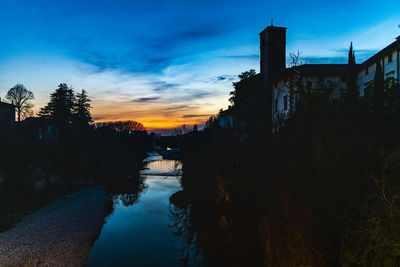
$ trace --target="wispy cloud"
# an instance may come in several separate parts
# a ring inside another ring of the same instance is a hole
[[[223,56],[221,57],[236,59],[253,59],[257,60],[259,59],[259,55],[257,54],[252,54],[248,55],[231,55]]]
[[[141,98],[140,98],[132,100],[132,102],[139,103],[149,102],[153,102],[160,99],[160,97],[143,97]]]
[[[238,77],[235,75],[222,75],[214,77],[210,80],[213,82],[229,81],[233,81]]]
[[[343,57],[339,56],[340,57],[306,57],[301,60],[303,60],[305,64],[346,64],[348,59],[344,55]]]
[[[205,117],[209,117],[212,115],[210,114],[204,114],[200,115],[194,114],[186,114],[181,117],[186,118],[198,118]]]

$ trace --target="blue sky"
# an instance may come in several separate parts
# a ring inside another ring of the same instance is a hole
[[[258,70],[259,41],[257,34],[274,20],[274,25],[287,27],[287,53],[302,50],[303,61],[310,63],[345,63],[350,40],[354,43],[358,63],[390,43],[400,34],[400,9],[392,8],[398,6],[398,1],[388,0],[383,4],[378,1],[290,1],[188,1],[175,0],[171,1],[85,0],[54,1],[0,0],[0,96],[4,97],[8,89],[17,83],[22,83],[36,95],[34,103],[36,111],[48,101],[49,94],[62,82],[70,84],[77,90],[86,89],[93,100],[93,113],[96,120],[134,119],[144,122],[145,126],[158,128],[173,127],[183,124],[201,123],[210,115],[227,106],[232,82],[238,74],[251,68]]]

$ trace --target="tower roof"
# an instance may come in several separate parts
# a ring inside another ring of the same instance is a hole
[[[361,64],[361,67],[364,68],[367,66],[368,66],[375,63],[381,58],[387,55],[393,51],[400,48],[400,36],[396,38],[396,41],[395,41],[380,51],[369,58]]]
[[[264,30],[259,33],[259,35],[261,35],[267,32],[268,31],[286,31],[287,28],[285,27],[279,27],[271,25],[271,26],[266,27]]]

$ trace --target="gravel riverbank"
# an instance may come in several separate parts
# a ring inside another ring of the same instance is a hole
[[[97,187],[81,190],[56,201],[49,205],[27,216],[19,223],[7,231],[0,233],[0,266],[84,266],[90,253],[90,249],[93,243],[97,238],[102,228],[106,212],[105,208],[110,201],[110,198],[106,196],[103,188]]]

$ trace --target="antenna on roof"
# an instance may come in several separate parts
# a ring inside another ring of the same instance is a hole
[[[273,26],[273,19],[271,19],[271,26]],[[400,25],[399,26],[400,28]]]

